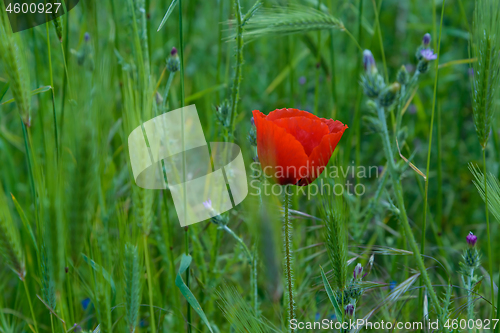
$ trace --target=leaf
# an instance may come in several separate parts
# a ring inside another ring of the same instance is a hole
[[[35,247],[35,248],[38,253],[38,246],[30,223],[22,208],[12,193],[11,192],[11,196],[17,211],[20,216],[22,222],[24,226],[28,231]]]
[[[43,86],[41,87],[36,89],[32,91],[31,92],[31,96],[46,92],[53,88],[50,86]],[[1,104],[0,105],[3,105],[12,103],[16,100],[13,98],[9,100],[8,100]],[[0,94],[1,97],[3,97],[4,96]],[[8,89],[8,84],[7,87]],[[6,90],[4,93],[5,94]],[[1,101],[1,98],[0,99]]]
[[[172,0],[172,1],[159,26],[157,30],[157,32],[162,28],[173,11],[178,1],[179,0]]]
[[[320,266],[321,274],[325,289],[329,298],[331,302],[334,307],[335,313],[338,321],[341,321],[343,316],[342,317],[342,312],[335,297],[334,293],[325,274],[323,269],[321,265]]]
[[[1,101],[7,92],[10,86],[10,84],[8,81],[4,86],[2,90],[1,92],[0,90],[0,101]]]
[[[192,261],[192,257],[189,255],[183,254],[180,265],[179,271],[177,275],[175,280],[175,284],[180,290],[182,294],[193,308],[195,310],[212,333],[213,333],[212,329],[208,320],[203,310],[198,302],[195,297],[187,286],[182,278],[182,274],[184,274],[189,267]]]
[[[81,253],[82,256],[85,262],[86,262],[97,272],[101,273],[105,280],[110,284],[112,291],[112,298],[114,301],[116,294],[116,289],[114,281],[110,274],[103,268],[98,264],[93,261],[92,259],[88,258],[85,254]]]

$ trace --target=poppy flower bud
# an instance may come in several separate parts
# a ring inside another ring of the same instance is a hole
[[[404,65],[403,64],[397,74],[397,81],[402,85],[406,85],[409,81],[409,74]]]
[[[353,274],[355,280],[360,280],[362,278],[363,268],[361,264],[359,262],[354,269]]]
[[[167,61],[167,68],[171,73],[176,72],[180,69],[180,61],[178,55],[177,49],[174,47],[173,47],[170,53],[171,54],[170,58]]]
[[[345,308],[345,315],[349,317],[352,317],[354,315],[354,311],[355,309],[353,304],[348,304]]]
[[[370,50],[364,50],[363,55],[363,62],[365,73],[368,75],[373,75],[377,73],[378,72],[375,61],[373,55]]]
[[[428,33],[426,33],[423,37],[422,41],[422,45],[426,48],[428,48],[430,44],[431,40],[431,35]]]
[[[477,241],[477,236],[476,236],[471,232],[467,235],[466,240],[467,242],[470,247],[474,247]]]
[[[391,106],[394,102],[399,91],[401,86],[398,82],[395,82],[383,90],[380,94],[378,98],[379,104],[383,107],[387,107]]]

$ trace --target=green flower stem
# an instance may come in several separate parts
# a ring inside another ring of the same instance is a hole
[[[285,261],[285,279],[286,291],[285,293],[288,312],[288,321],[295,319],[294,285],[294,281],[292,264],[293,260],[292,241],[292,225],[290,222],[289,214],[291,199],[290,185],[286,185],[284,188],[285,192],[284,196],[284,212],[283,233]],[[290,328],[288,332],[294,332],[296,331]]]
[[[441,316],[442,310],[439,305],[439,301],[431,282],[413,234],[410,226],[406,212],[402,188],[399,176],[397,172],[392,149],[391,147],[384,108],[377,106],[377,110],[380,123],[382,130],[381,134],[382,138],[383,147],[386,157],[388,165],[388,170],[390,174],[400,213],[401,222],[409,244],[412,251],[423,280],[429,294],[432,302],[439,316]]]
[[[237,42],[236,51],[236,62],[234,78],[231,97],[230,130],[231,128],[230,135],[234,135],[235,123],[238,104],[240,83],[242,79],[242,72],[241,70],[243,62],[243,18],[242,19],[240,0],[234,0],[235,8],[235,14],[237,25],[236,44]]]
[[[146,267],[147,273],[148,291],[150,307],[151,325],[151,332],[155,333],[156,330],[155,319],[153,300],[153,291],[152,276],[150,266],[149,258],[148,245],[147,236],[145,233],[143,236],[144,250]]]
[[[181,108],[185,106],[185,97],[184,74],[184,65],[183,58],[184,54],[183,31],[182,8],[182,0],[178,0],[179,14],[179,54],[180,66],[181,96],[180,100],[181,104]],[[189,256],[189,248],[190,244],[189,237],[189,228],[185,226],[185,254]],[[187,301],[187,331],[191,333],[191,307]],[[184,151],[184,144],[185,146],[184,137],[184,114],[182,111],[181,115],[182,119],[181,120],[182,151]],[[185,154],[183,154],[182,167],[182,174],[183,184],[185,184],[186,168],[186,163]],[[186,281],[186,285],[189,289],[190,283],[189,279],[190,277],[190,270],[186,268],[185,277]],[[185,186],[184,188],[183,195],[184,209],[186,209],[187,203]]]
[[[469,275],[467,278],[467,313],[468,321],[470,320],[474,320],[474,311],[473,296],[472,298],[473,293],[472,278],[474,273],[474,269],[472,268],[471,267]],[[473,332],[472,328],[469,328],[469,332]]]
[[[170,72],[165,88],[162,105],[161,108],[161,112],[165,112],[166,102],[167,104],[168,95],[171,85],[172,82],[175,75],[175,72]]]
[[[236,235],[236,233],[226,225],[222,225],[224,226],[220,226],[218,230],[222,229],[231,235],[243,248],[247,256],[249,262],[251,266],[251,284],[253,300],[253,304],[255,313],[258,313],[258,305],[257,282],[257,260],[256,255],[252,254],[245,243],[240,237]]]
[[[26,297],[27,297],[30,309],[33,319],[35,332],[38,333],[38,328],[35,314],[33,308],[29,291],[28,287],[26,283],[26,279],[23,279],[23,282],[26,293]]]
[[[489,220],[488,199],[487,173],[486,162],[486,151],[483,147],[483,163],[484,173],[483,171],[484,176],[485,208],[486,219],[487,231],[488,240],[487,244],[488,250],[489,272],[490,277],[491,299],[492,310],[491,314],[491,318],[494,319],[495,315],[494,294],[493,269],[493,261],[491,247],[491,237]]]

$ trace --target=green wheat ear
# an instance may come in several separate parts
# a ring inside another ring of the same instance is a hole
[[[8,76],[13,97],[17,104],[19,112],[25,124],[30,125],[30,120],[31,99],[29,74],[23,54],[25,54],[21,39],[13,33],[8,19],[3,0],[0,4],[0,58],[4,64],[5,70]]]
[[[24,254],[21,247],[20,238],[9,210],[4,192],[3,191],[2,185],[0,182],[0,251],[4,258],[6,263],[18,276],[22,280],[24,280],[26,273]]]
[[[139,307],[141,298],[141,283],[140,279],[141,269],[137,247],[130,244],[125,244],[124,261],[124,274],[125,286],[126,308],[126,319],[128,328],[130,333],[135,332],[139,311]]]
[[[241,297],[241,296],[235,288],[226,283],[222,285],[221,291],[217,293],[221,300],[219,302],[219,306],[226,319],[230,322],[234,332],[243,333],[249,332],[256,333],[274,333],[281,332],[270,323],[267,319],[255,312],[250,303]]]
[[[476,4],[470,48],[473,58],[477,58],[477,61],[473,63],[472,93],[474,122],[477,134],[482,147],[485,148],[488,140],[491,127],[492,118],[495,112],[495,107],[493,102],[496,96],[499,80],[499,74],[500,58],[499,51],[500,25],[497,24],[500,17],[500,3],[495,0],[477,0]]]
[[[247,20],[243,34],[244,38],[249,40],[258,38],[269,35],[274,36],[281,35],[285,35],[297,33],[305,33],[309,31],[326,30],[336,29],[343,30],[345,28],[342,22],[336,18],[328,14],[308,6],[293,5],[288,7],[282,7],[266,8],[259,10],[254,16],[254,12]],[[229,22],[233,25],[237,23],[234,20]]]
[[[321,211],[323,219],[325,223],[324,234],[327,251],[333,268],[332,283],[333,287],[337,290],[344,290],[347,284],[348,268],[347,260],[348,241],[346,225],[346,218],[345,205],[343,201],[342,195],[337,195],[333,197],[329,196],[323,197],[323,203]]]

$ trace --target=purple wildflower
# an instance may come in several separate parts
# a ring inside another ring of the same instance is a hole
[[[207,209],[212,209],[212,203],[210,199],[206,200],[208,201],[203,202],[204,207]]]
[[[363,53],[363,63],[365,71],[368,74],[373,74],[377,72],[375,60],[370,50],[364,50]]]
[[[352,317],[354,313],[354,305],[350,304],[348,304],[345,308],[345,314],[348,316]]]
[[[174,47],[173,47],[170,53],[172,57],[176,56],[178,52],[176,48]]]
[[[87,31],[84,35],[84,41],[87,42],[88,42],[90,38],[90,35]]]
[[[467,235],[466,240],[467,242],[470,247],[474,247],[477,241],[477,236],[476,236],[471,232]]]
[[[428,33],[426,33],[423,37],[422,41],[423,45],[423,46],[427,48],[429,45],[431,41],[431,35]]]
[[[306,78],[305,76],[301,76],[299,79],[299,83],[300,85],[304,85],[306,82]]]
[[[353,274],[355,280],[363,278],[362,277],[363,268],[362,266],[359,262],[354,269]]]
[[[422,56],[426,61],[431,61],[437,59],[437,54],[434,54],[433,50],[429,49],[424,49],[420,52]]]

